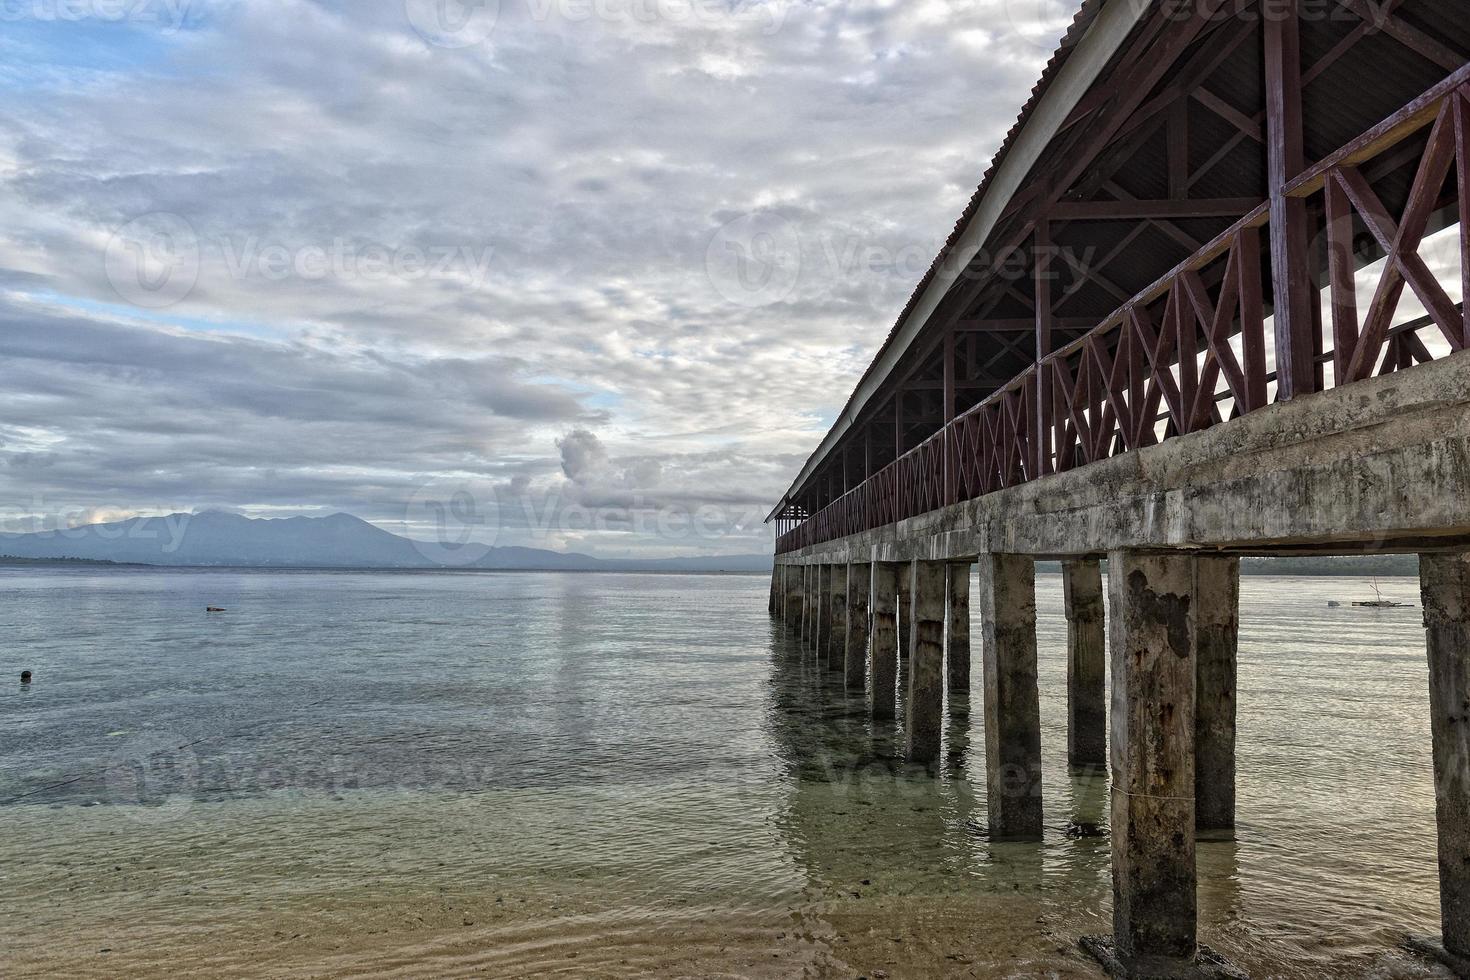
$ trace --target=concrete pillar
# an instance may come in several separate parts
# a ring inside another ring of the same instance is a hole
[[[1063,561],[1063,588],[1068,637],[1067,681],[1068,761],[1070,767],[1106,766],[1106,652],[1104,602],[1100,564],[1097,560]]]
[[[1454,957],[1470,959],[1470,553],[1453,554],[1426,554],[1420,556],[1421,591],[1428,652],[1432,750],[1434,766],[1443,947]]]
[[[803,565],[803,620],[802,639],[804,647],[814,644],[816,633],[816,590],[815,575],[817,565]]]
[[[870,642],[871,676],[869,687],[869,702],[872,718],[881,720],[892,719],[896,711],[896,701],[898,625],[897,602],[901,565],[875,561],[871,566],[872,580],[871,593],[872,615],[872,629]]]
[[[991,839],[1038,840],[1042,838],[1042,809],[1039,702],[1037,677],[1036,618],[1034,587],[1034,561],[1026,556],[982,555],[978,561],[982,633],[982,664],[984,688],[989,827]]]
[[[944,655],[943,636],[946,601],[946,563],[931,561],[914,561],[910,567],[910,639],[908,683],[906,693],[906,753],[911,762],[930,763],[939,759],[943,711],[944,679]]]
[[[1194,808],[1195,561],[1192,557],[1117,551],[1109,555],[1112,696],[1111,715],[1112,809],[1111,819],[1115,951],[1122,963],[1159,968],[1192,960],[1197,952],[1197,917]]]
[[[911,588],[912,570],[910,563],[904,563],[898,576],[898,584],[897,607],[899,611],[898,634],[898,656],[901,662],[908,657],[911,648],[912,630]]]
[[[813,611],[814,627],[812,641],[813,652],[820,658],[830,625],[830,604],[827,600],[827,566],[819,564],[813,566],[814,581],[813,602]]]
[[[827,584],[828,589],[827,604],[830,611],[829,627],[825,643],[828,669],[842,671],[845,662],[847,623],[847,585],[848,565],[828,565]]]
[[[1196,622],[1195,763],[1194,793],[1196,829],[1200,831],[1225,831],[1235,827],[1235,770],[1237,653],[1239,618],[1240,567],[1238,558],[1203,557],[1196,560],[1195,612]]]
[[[852,691],[863,691],[866,682],[869,626],[869,609],[872,584],[872,573],[869,565],[864,562],[847,565],[847,585],[846,606],[847,622],[844,667],[845,687]]]
[[[948,565],[948,589],[946,643],[947,680],[950,698],[950,714],[967,714],[971,675],[970,614],[970,576],[971,566],[969,562],[955,562]]]
[[[785,595],[785,615],[787,624],[796,631],[800,630],[802,612],[801,607],[802,600],[801,585],[801,566],[788,564],[783,566]]]
[[[783,595],[781,587],[781,581],[783,577],[781,565],[773,563],[768,602],[768,614],[774,618],[778,615],[778,597]]]

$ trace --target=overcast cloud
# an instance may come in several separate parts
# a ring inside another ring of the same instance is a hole
[[[612,555],[749,552],[771,547],[760,519],[819,440],[967,200],[1074,9],[1072,2],[1013,0],[716,4],[683,0],[502,0],[471,7],[413,0],[377,4],[294,0],[5,0],[0,26],[0,511],[58,519],[218,507],[263,516],[349,511],[396,531],[423,532],[434,495],[464,488],[492,518],[499,541]]]

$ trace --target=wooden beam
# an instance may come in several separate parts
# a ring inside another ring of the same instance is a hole
[[[1405,46],[1427,60],[1448,71],[1455,71],[1465,63],[1465,58],[1437,39],[1397,18],[1389,11],[1380,7],[1376,8],[1365,0],[1335,0],[1336,4],[1355,13],[1374,29],[1393,37]]]
[[[1043,361],[1051,352],[1053,344],[1052,295],[1052,245],[1048,220],[1044,218],[1037,221],[1033,239],[1034,305],[1036,340],[1036,363],[1038,367],[1038,386],[1034,417],[1032,423],[1033,473],[1044,474],[1051,472],[1049,429],[1046,408],[1051,405],[1052,380],[1050,371],[1040,369]]]
[[[1057,221],[1102,220],[1145,220],[1162,218],[1177,219],[1224,217],[1236,219],[1249,212],[1262,202],[1257,198],[1228,198],[1222,199],[1170,200],[1065,201],[1057,203],[1049,210],[1049,217]]]
[[[1264,18],[1267,127],[1268,183],[1278,400],[1284,401],[1311,392],[1314,372],[1311,304],[1317,300],[1307,262],[1308,220],[1305,200],[1286,196],[1286,186],[1305,169],[1301,92],[1299,0],[1290,0],[1277,11],[1277,16]]]
[[[1035,318],[983,318],[956,320],[950,328],[957,333],[1029,333],[1035,330]],[[1054,318],[1054,326],[1060,329],[1072,330],[1090,328],[1098,322],[1097,318],[1081,317]]]
[[[1259,121],[1241,112],[1203,87],[1199,87],[1191,93],[1193,99],[1209,110],[1228,122],[1243,134],[1259,143],[1264,143],[1265,137]]]

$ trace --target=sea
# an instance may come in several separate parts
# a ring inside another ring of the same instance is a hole
[[[1038,844],[987,839],[979,630],[971,695],[952,691],[939,765],[907,765],[895,723],[871,721],[862,692],[850,692],[768,614],[766,576],[102,569],[80,566],[0,569],[0,977],[1102,977],[1076,940],[1112,929],[1107,774],[1066,768],[1064,624],[1060,576],[1037,576],[1045,838]],[[1198,844],[1200,938],[1258,978],[1447,977],[1399,947],[1404,934],[1439,931],[1424,632],[1417,609],[1365,610],[1349,604],[1374,592],[1366,579],[1246,577],[1241,604],[1237,834]],[[1418,605],[1415,579],[1380,579],[1383,596]]]

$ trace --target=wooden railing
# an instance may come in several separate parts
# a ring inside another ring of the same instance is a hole
[[[943,507],[1204,429],[1266,407],[1273,397],[1276,338],[1267,328],[1263,303],[1270,211],[1263,203],[1076,341],[1052,354],[776,541],[779,554],[905,520]],[[1466,229],[1470,229],[1470,66],[1466,66],[1348,145],[1286,184],[1285,195],[1310,200],[1321,209],[1328,282],[1299,284],[1319,306],[1323,286],[1330,300],[1330,338],[1324,325],[1314,325],[1313,349],[1319,351],[1307,389],[1318,392],[1434,360],[1433,348],[1459,351],[1470,345],[1470,317],[1448,295],[1418,252],[1433,215],[1448,205],[1440,193],[1453,171],[1460,226],[1459,257],[1464,293],[1470,293]],[[1373,188],[1370,164],[1385,160],[1392,171],[1413,162],[1390,152],[1426,129],[1430,130],[1403,213],[1392,216]],[[1354,241],[1358,220],[1387,256],[1371,302],[1359,315]],[[1393,326],[1405,287],[1413,291],[1428,315]],[[1437,327],[1429,344],[1418,333]]]

